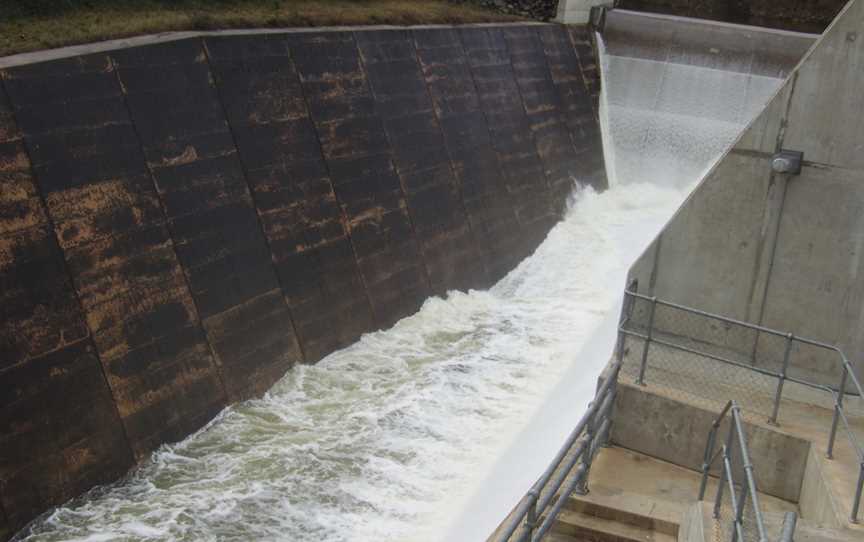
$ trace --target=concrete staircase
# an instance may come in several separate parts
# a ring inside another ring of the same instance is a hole
[[[672,542],[676,540],[686,513],[696,500],[700,481],[700,473],[624,448],[612,446],[601,451],[594,461],[590,481],[590,492],[586,495],[574,495],[559,516],[553,532],[563,540],[572,540],[598,542]],[[798,511],[795,504],[767,495],[760,495],[764,508],[768,511],[780,514],[786,511]],[[716,479],[709,482],[709,495],[716,487]]]

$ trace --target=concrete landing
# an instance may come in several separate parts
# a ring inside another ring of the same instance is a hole
[[[769,399],[753,386],[734,386],[728,374],[704,369],[697,381],[672,374],[653,366],[647,377],[645,386],[635,386],[627,375],[622,376],[618,404],[621,416],[616,416],[613,438],[618,443],[690,468],[698,466],[712,417],[727,399],[737,399],[742,406],[760,488],[799,503],[803,518],[817,525],[838,528],[849,528],[864,534],[864,526],[848,522],[859,471],[859,460],[843,427],[838,430],[833,459],[827,459],[826,452],[833,411],[825,406],[783,398],[777,426],[768,424],[761,405]],[[859,416],[860,406],[850,404],[850,425],[860,442],[864,442],[864,417]]]
[[[619,447],[601,449],[593,464],[589,484],[590,492],[586,495],[573,495],[566,509],[560,514],[556,532],[579,540],[665,542],[670,542],[676,539],[687,510],[696,502],[700,480],[698,472]],[[760,500],[764,511],[781,515],[787,511],[798,511],[796,504],[760,493]],[[715,494],[717,480],[712,478],[709,482],[708,495]]]

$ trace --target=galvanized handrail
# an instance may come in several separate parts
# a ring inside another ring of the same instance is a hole
[[[753,465],[751,461],[743,426],[740,408],[734,400],[730,400],[713,423],[706,444],[698,500],[703,502],[712,465],[718,458],[722,458],[721,476],[717,489],[713,510],[713,517],[719,520],[724,484],[728,483],[734,516],[731,542],[744,542],[743,532],[744,524],[744,507],[749,497],[754,512],[755,520],[760,542],[769,542],[759,501],[759,497],[755,480]],[[737,443],[746,482],[741,487],[740,491],[736,496],[733,471],[732,452]],[[717,434],[727,414],[732,416],[726,440],[719,452],[715,453]],[[794,524],[790,535],[794,533]]]
[[[611,365],[605,379],[595,395],[594,399],[549,466],[521,500],[504,525],[492,538],[496,542],[515,541],[522,542],[537,542],[548,532],[566,501],[574,491],[587,492],[587,479],[592,461],[599,448],[606,443],[611,425],[611,414],[617,389],[618,374],[621,364],[620,359]]]
[[[852,394],[864,400],[864,390],[844,352],[837,346],[801,337],[788,333],[670,302],[644,295],[628,289],[625,293],[625,308],[623,312],[627,314],[637,298],[651,303],[647,331],[643,334],[625,328],[630,315],[626,314],[619,327],[619,346],[627,335],[644,341],[636,384],[644,385],[647,368],[648,353],[651,343],[697,355],[777,379],[772,409],[768,423],[777,424],[785,382],[792,382],[828,393],[832,397],[834,413],[828,439],[826,454],[828,459],[832,459],[837,430],[841,423],[859,462],[859,474],[850,516],[851,523],[859,523],[858,516],[864,490],[864,449],[852,429],[843,406],[844,397],[851,382]],[[785,338],[786,342],[783,361],[780,372],[739,362],[713,353],[701,351],[679,344],[654,337],[654,325],[657,306],[662,306],[767,334]],[[837,353],[842,375],[839,386],[835,388],[790,376],[788,371],[792,345],[797,342]]]
[[[585,494],[588,490],[587,483],[591,465],[600,447],[607,443],[611,428],[612,412],[617,391],[618,376],[623,362],[623,336],[619,334],[615,360],[607,369],[605,378],[595,394],[594,400],[590,403],[587,410],[545,471],[521,500],[505,522],[487,542],[539,542],[551,528],[564,505],[574,492]],[[622,319],[618,325],[622,327],[626,321]],[[623,319],[627,314],[626,309],[622,314]]]

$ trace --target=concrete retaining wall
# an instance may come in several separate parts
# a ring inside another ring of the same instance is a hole
[[[705,178],[652,245],[633,266],[630,279],[638,279],[641,290],[669,300],[840,346],[864,378],[861,358],[864,351],[861,268],[864,191],[864,164],[861,152],[864,128],[861,122],[864,46],[860,31],[864,16],[864,2],[852,1],[766,108],[729,152]],[[791,360],[793,376],[837,386],[840,373],[836,359],[812,348],[794,349]],[[771,155],[781,148],[804,151],[805,163],[800,177],[771,173]],[[755,359],[783,359],[782,342],[761,337],[756,344],[741,344],[741,352],[755,354]]]
[[[94,46],[0,60],[0,310],[3,314],[0,353],[0,539],[40,513],[96,484],[114,480],[161,443],[178,440],[203,425],[228,403],[263,393],[296,361],[314,362],[372,330],[382,328],[415,311],[429,295],[492,284],[532,251],[559,217],[574,178],[601,189],[606,184],[599,132],[588,84],[596,74],[590,43],[581,28],[530,24],[473,27],[203,34],[137,39],[138,47]]]
[[[675,15],[702,18],[735,23],[809,32],[822,32],[830,23],[848,0],[800,0],[793,2],[779,2],[775,0],[619,0],[616,4],[621,8]]]

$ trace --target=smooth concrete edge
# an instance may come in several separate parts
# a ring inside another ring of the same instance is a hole
[[[347,32],[393,30],[449,29],[533,26],[546,26],[555,23],[548,23],[532,21],[520,21],[518,22],[499,22],[460,24],[400,25],[365,25],[302,27],[284,27],[216,30],[208,31],[173,31],[122,38],[23,53],[0,57],[0,69],[15,67],[84,55],[125,49],[147,45],[166,43],[186,39],[213,36],[236,36],[278,34],[299,34],[329,32]]]
[[[704,514],[707,507],[705,503],[701,502],[695,502],[684,514],[677,538],[678,542],[706,542]]]
[[[700,471],[704,457],[705,444],[711,425],[716,417],[716,412],[657,393],[650,388],[619,381],[615,403],[610,441],[615,445],[694,471]],[[756,480],[761,493],[790,502],[799,502],[802,483],[805,474],[807,453],[812,446],[810,441],[745,420],[744,425],[751,456],[756,467]],[[771,464],[782,465],[782,469],[773,470],[759,467]],[[722,430],[724,435],[729,422],[724,421]],[[714,468],[711,473],[719,472]]]
[[[802,32],[728,22],[715,20],[647,12],[643,12],[623,9],[615,9],[609,12],[618,16],[635,17],[657,19],[662,21],[714,27],[722,27],[737,30],[784,36],[818,39],[822,34]]]
[[[586,24],[590,19],[590,15],[592,7],[603,6],[610,8],[614,5],[614,0],[559,0],[555,21],[565,24]]]
[[[799,502],[799,507],[802,517],[813,523],[834,528],[842,528],[847,525],[826,479],[822,462],[823,460],[816,446],[811,446],[807,459]]]

